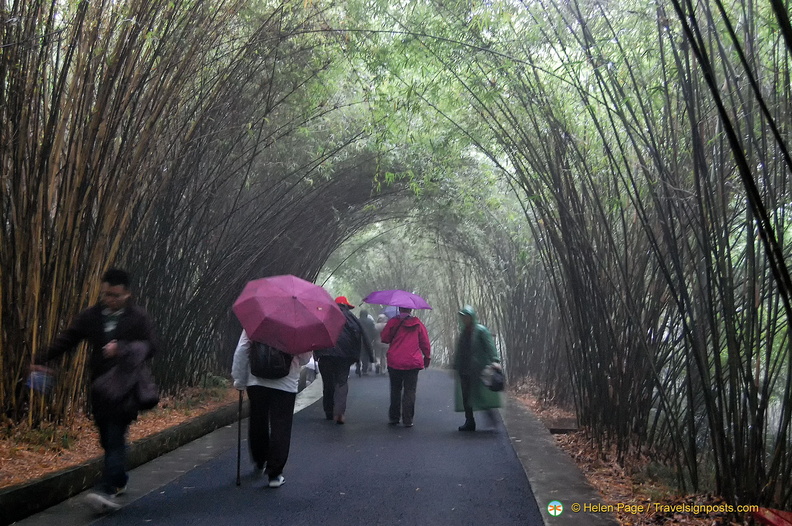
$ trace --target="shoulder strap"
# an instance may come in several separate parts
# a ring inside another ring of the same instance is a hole
[[[394,338],[402,326],[403,324],[410,316],[409,315],[404,318],[401,321],[394,332]]]

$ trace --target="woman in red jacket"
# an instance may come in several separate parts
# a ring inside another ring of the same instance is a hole
[[[411,316],[411,309],[400,307],[398,315],[388,321],[381,333],[381,342],[390,344],[387,354],[387,360],[390,382],[389,425],[397,425],[401,421],[405,427],[413,427],[413,420],[418,374],[420,370],[427,368],[430,362],[430,342],[426,328],[418,318]]]

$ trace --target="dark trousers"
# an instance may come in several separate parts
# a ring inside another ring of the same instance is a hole
[[[129,424],[125,419],[103,418],[96,418],[96,423],[99,433],[101,447],[104,451],[104,470],[100,489],[107,493],[113,494],[119,489],[127,485],[128,477],[126,470],[126,437]]]
[[[319,370],[322,377],[323,385],[323,408],[325,413],[328,418],[344,416],[346,409],[348,390],[348,379],[350,367],[355,362],[347,358],[335,357],[321,357],[319,360]]]
[[[469,375],[464,375],[460,374],[459,377],[462,399],[463,406],[465,414],[466,423],[475,423],[471,400],[471,395],[474,384],[474,378]]]
[[[262,386],[248,386],[247,391],[250,403],[249,443],[252,459],[258,465],[262,465],[266,462],[266,472],[270,478],[276,477],[282,473],[289,455],[293,416],[296,394]]]
[[[408,425],[413,423],[417,385],[418,374],[421,369],[401,370],[389,367],[390,391],[389,422],[399,423],[400,417],[403,424]]]

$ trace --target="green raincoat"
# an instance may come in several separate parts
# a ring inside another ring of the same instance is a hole
[[[474,411],[498,408],[502,406],[502,400],[501,393],[491,391],[480,379],[482,371],[487,365],[500,362],[495,344],[492,336],[488,329],[477,322],[477,316],[473,307],[465,306],[459,313],[470,315],[473,319],[473,332],[471,336],[471,351],[472,357],[470,374],[475,380],[473,384],[470,403]],[[456,372],[455,393],[455,411],[460,412],[464,411],[459,375],[460,369],[463,365],[460,361],[460,354],[464,325],[462,325],[460,335],[457,340],[454,362],[454,368]]]

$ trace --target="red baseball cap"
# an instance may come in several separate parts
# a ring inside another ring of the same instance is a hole
[[[349,307],[351,309],[355,308],[348,300],[345,296],[339,296],[335,298],[335,303]]]

